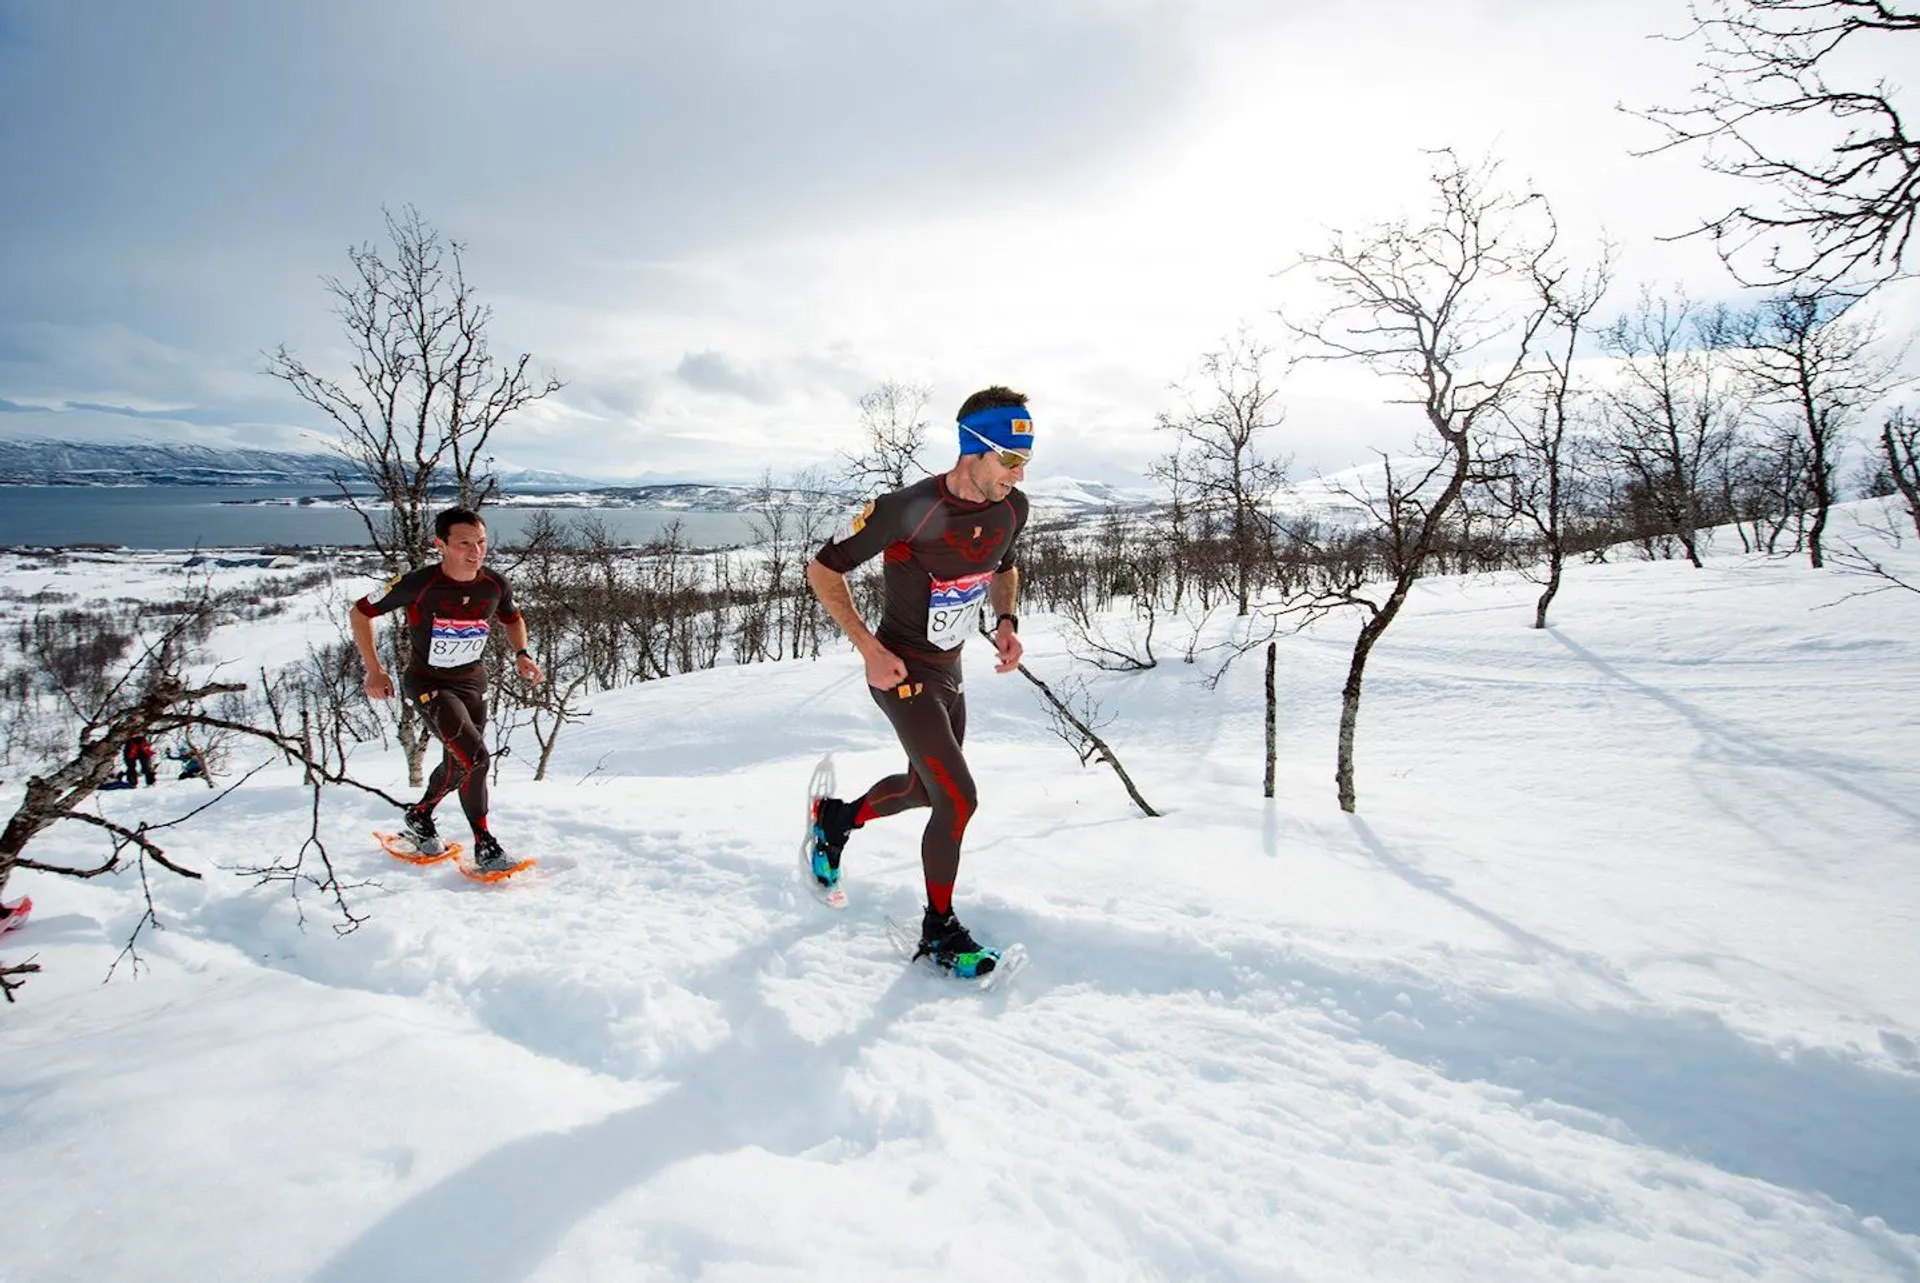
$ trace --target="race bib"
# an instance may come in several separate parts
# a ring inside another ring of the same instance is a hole
[[[436,668],[453,668],[467,666],[481,659],[490,635],[490,626],[487,620],[436,618],[432,622],[428,666]]]
[[[935,647],[944,650],[957,648],[976,630],[981,609],[986,600],[993,571],[986,571],[950,580],[932,578],[927,628],[928,641]]]

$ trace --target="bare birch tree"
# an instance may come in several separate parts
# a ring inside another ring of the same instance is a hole
[[[362,519],[370,541],[393,570],[416,569],[426,562],[433,504],[477,508],[498,491],[486,447],[506,417],[560,389],[559,380],[531,375],[528,353],[501,363],[492,355],[487,334],[494,315],[464,276],[464,245],[445,238],[410,206],[385,218],[392,259],[370,243],[349,250],[351,278],[322,278],[354,350],[352,373],[343,380],[317,372],[283,345],[268,357],[267,371],[326,416],[342,434],[334,446],[344,463],[335,478],[345,503]]]
[[[1238,616],[1248,616],[1260,565],[1270,557],[1273,533],[1272,496],[1286,484],[1290,460],[1264,452],[1266,438],[1285,418],[1276,403],[1277,391],[1266,363],[1273,351],[1243,330],[1203,358],[1202,371],[1208,385],[1200,400],[1183,391],[1184,410],[1158,415],[1158,428],[1175,436],[1175,450],[1152,465],[1149,473],[1167,484],[1176,501],[1214,517],[1223,527],[1228,541]]]
[[[1885,466],[1892,484],[1902,497],[1915,527],[1916,534],[1920,534],[1920,421],[1909,417],[1904,409],[1895,409],[1888,416],[1883,426],[1880,438]]]
[[[612,537],[599,520],[583,520],[579,531],[555,517],[548,508],[534,512],[511,551],[517,598],[528,621],[531,650],[545,677],[538,687],[506,680],[501,652],[495,650],[488,656],[493,699],[515,712],[524,711],[538,750],[533,780],[545,780],[563,728],[592,716],[585,704],[593,692],[595,671],[593,655],[597,638],[594,583],[596,570],[586,550],[589,543],[605,547]],[[509,746],[504,740],[492,757],[497,769]],[[493,719],[497,733],[511,724],[511,716]]]
[[[1492,415],[1514,390],[1547,309],[1530,286],[1552,248],[1555,230],[1543,196],[1505,192],[1493,186],[1493,164],[1468,167],[1449,151],[1435,156],[1431,211],[1419,220],[1404,217],[1353,237],[1337,232],[1326,250],[1299,260],[1334,296],[1331,305],[1310,320],[1288,326],[1304,345],[1303,359],[1355,361],[1406,393],[1393,400],[1416,407],[1426,446],[1407,472],[1388,466],[1385,493],[1371,496],[1371,512],[1388,554],[1389,579],[1383,584],[1339,583],[1314,594],[1308,609],[1358,608],[1362,618],[1343,688],[1336,773],[1339,804],[1347,813],[1356,810],[1354,746],[1365,671],[1371,653],[1393,622],[1442,538],[1475,467],[1479,439]]]
[[[1801,471],[1811,522],[1806,541],[1812,568],[1823,567],[1823,537],[1831,507],[1837,499],[1837,468],[1852,419],[1889,392],[1898,358],[1879,349],[1880,333],[1871,319],[1849,319],[1858,296],[1826,292],[1784,294],[1764,301],[1745,321],[1737,365],[1749,383],[1756,404],[1773,406],[1781,413],[1777,427],[1795,440],[1804,465]]]
[[[1724,306],[1702,309],[1680,294],[1659,299],[1644,291],[1634,311],[1618,319],[1603,335],[1604,346],[1617,360],[1618,379],[1607,395],[1606,455],[1630,479],[1629,503],[1640,506],[1652,523],[1647,534],[1677,539],[1692,566],[1703,567],[1699,533],[1715,509],[1712,483],[1722,473],[1745,414],[1733,381],[1732,351],[1738,342],[1736,317]]]
[[[1491,495],[1497,511],[1534,527],[1545,555],[1545,583],[1535,606],[1533,628],[1546,629],[1549,609],[1560,587],[1567,553],[1567,523],[1574,485],[1576,455],[1581,438],[1574,428],[1586,415],[1592,391],[1578,385],[1573,364],[1591,319],[1610,283],[1612,255],[1610,247],[1580,282],[1568,283],[1562,274],[1543,272],[1534,281],[1547,314],[1540,343],[1542,368],[1529,403],[1503,409],[1500,418],[1511,465],[1493,480]]]

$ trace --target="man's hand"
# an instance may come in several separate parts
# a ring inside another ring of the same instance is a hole
[[[898,656],[875,641],[872,645],[862,651],[867,681],[870,687],[883,690],[892,689],[902,684],[907,676],[906,666]]]
[[[383,668],[371,670],[363,683],[364,692],[372,699],[391,699],[395,693],[394,685],[389,675]]]
[[[539,664],[534,660],[530,654],[522,653],[516,656],[515,667],[519,676],[532,685],[539,685],[543,680],[543,672]]]
[[[992,638],[997,654],[996,673],[1003,674],[1014,671],[1023,658],[1024,648],[1011,622],[1003,620],[999,624]]]

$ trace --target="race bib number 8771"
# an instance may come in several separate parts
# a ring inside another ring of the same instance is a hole
[[[994,571],[985,571],[950,580],[932,579],[926,632],[929,642],[939,650],[958,648],[976,628]]]

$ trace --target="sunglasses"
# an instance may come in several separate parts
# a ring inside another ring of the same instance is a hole
[[[961,429],[989,448],[989,452],[996,455],[1001,465],[1010,470],[1024,466],[1029,462],[1032,452],[1005,448],[971,428],[961,423]]]

